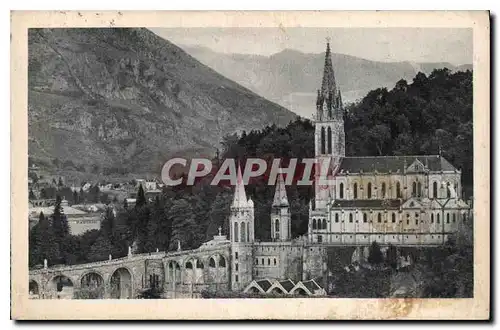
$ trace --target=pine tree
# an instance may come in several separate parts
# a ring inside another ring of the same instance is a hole
[[[101,233],[107,237],[111,240],[112,240],[113,231],[115,226],[115,218],[114,214],[113,209],[112,207],[107,207],[103,218],[101,222],[101,226],[100,227]]]
[[[368,262],[371,264],[376,265],[377,265],[383,262],[383,254],[378,243],[375,240],[370,247],[369,250]]]
[[[78,204],[79,202],[79,198],[78,193],[75,189],[73,192],[73,202],[74,204]]]
[[[53,232],[48,218],[44,216],[43,211],[40,214],[38,223],[31,229],[29,240],[29,262],[30,266],[38,265],[42,265],[46,258],[49,264],[54,264],[59,263],[60,251]]]
[[[57,195],[53,213],[51,217],[52,219],[52,230],[56,241],[60,246],[65,237],[69,235],[69,227],[66,215],[63,212],[61,205],[61,196]]]
[[[142,184],[140,184],[138,190],[136,201],[136,207],[140,208],[141,207],[147,204],[144,190],[142,186]]]
[[[63,182],[61,177],[59,177],[58,186],[59,187],[63,187]]]
[[[396,269],[397,267],[397,249],[394,245],[390,244],[389,245],[386,254],[386,259],[387,263],[391,268]]]

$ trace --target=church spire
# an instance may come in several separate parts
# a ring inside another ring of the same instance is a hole
[[[247,200],[243,181],[241,171],[239,164],[238,163],[237,177],[237,181],[235,187],[234,199],[233,200],[232,207],[243,207],[247,206]]]
[[[330,40],[331,39],[327,38],[327,45],[325,57],[324,69],[321,90],[321,95],[326,99],[329,95],[330,91],[334,95],[336,95],[336,84],[331,55],[330,44]]]
[[[283,178],[282,173],[279,173],[277,180],[276,188],[273,202],[272,206],[274,207],[287,206],[289,205],[285,186]]]

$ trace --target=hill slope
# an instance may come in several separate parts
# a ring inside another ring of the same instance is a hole
[[[181,46],[191,55],[206,65],[268,99],[284,106],[302,116],[310,117],[314,110],[316,90],[320,86],[324,63],[324,54],[310,54],[288,49],[268,57],[248,54],[221,54],[204,47]],[[456,67],[449,63],[378,62],[347,55],[333,53],[332,57],[337,81],[340,86],[344,102],[351,102],[362,99],[370,90],[382,87],[393,88],[397,81],[404,79],[410,80],[420,71],[429,75],[433,69],[446,67],[453,71],[457,69],[467,69],[472,67],[467,65]]]
[[[261,128],[269,123],[284,124],[295,118],[295,114],[256,95],[247,89],[220,75],[191,57],[178,47],[145,29],[29,29],[29,82],[28,86],[29,148],[30,160],[45,167],[74,169],[99,173],[116,171],[125,173],[132,170],[136,173],[158,173],[166,158],[176,155],[212,153],[224,135],[237,131]]]

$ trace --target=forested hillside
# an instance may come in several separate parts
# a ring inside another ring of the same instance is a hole
[[[437,154],[441,148],[442,155],[463,171],[462,179],[470,196],[472,184],[472,77],[471,71],[451,73],[447,70],[437,70],[430,75],[418,74],[411,84],[401,80],[392,90],[378,89],[369,93],[360,103],[348,106],[346,113],[347,155]],[[49,263],[74,263],[107,259],[109,254],[118,257],[126,255],[128,246],[134,243],[138,252],[175,249],[179,239],[183,249],[196,248],[216,234],[219,226],[223,227],[223,233],[228,234],[227,221],[233,192],[231,187],[212,186],[210,175],[193,186],[181,186],[165,189],[162,198],[148,203],[140,192],[136,207],[116,205],[117,215],[108,212],[100,230],[88,233],[80,237],[71,236],[42,220],[30,233],[30,265],[40,264],[45,256],[49,257]],[[224,149],[218,162],[226,158],[237,158],[242,167],[247,157],[280,158],[314,158],[314,126],[309,120],[298,119],[284,128],[271,126],[241,134],[226,136],[223,141]],[[265,182],[255,180],[246,187],[247,194],[255,203],[256,238],[262,240],[270,238],[270,212],[274,189]],[[295,238],[307,231],[308,203],[313,194],[313,187],[291,185],[286,188],[291,207],[292,219],[292,234]]]

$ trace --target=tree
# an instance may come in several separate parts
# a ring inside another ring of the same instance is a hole
[[[36,197],[32,189],[30,189],[29,194],[29,200],[35,200],[36,198]]]
[[[113,246],[108,237],[101,233],[90,249],[88,258],[90,262],[107,260],[109,258],[109,254],[112,254],[114,249]]]
[[[369,253],[368,260],[369,263],[374,265],[378,265],[383,262],[383,255],[379,245],[375,240],[371,245],[369,249]]]
[[[147,204],[146,199],[144,189],[143,190],[142,184],[140,184],[138,190],[136,201],[136,207],[138,208],[143,206]]]
[[[398,268],[397,267],[397,248],[393,245],[391,244],[390,243],[386,252],[386,261],[389,266],[394,269]]]
[[[58,243],[57,243],[48,218],[44,216],[42,211],[39,216],[39,222],[30,230],[29,241],[29,262],[30,266],[38,265],[42,265],[46,258],[49,264],[54,264],[59,263],[60,251]]]
[[[64,186],[61,176],[60,178],[59,176],[58,187],[60,187],[60,188]]]
[[[78,204],[79,202],[79,198],[78,193],[75,189],[73,192],[73,204]]]
[[[58,246],[60,252],[61,251],[62,245],[63,240],[69,235],[69,227],[66,215],[63,212],[61,205],[61,197],[58,195],[56,198],[56,202],[54,206],[54,210],[51,219],[52,219],[51,224],[52,232],[54,236],[54,240]]]

